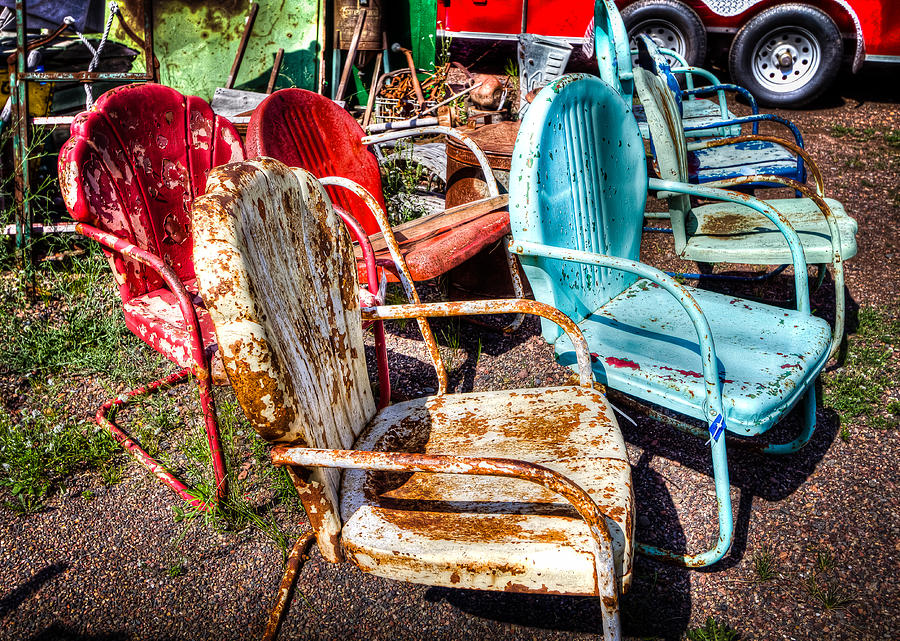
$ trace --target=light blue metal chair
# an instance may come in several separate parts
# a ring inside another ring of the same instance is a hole
[[[763,447],[768,453],[793,453],[809,440],[815,425],[815,381],[828,359],[832,333],[828,323],[810,313],[806,265],[800,239],[783,217],[770,206],[744,194],[655,179],[650,181],[651,189],[741,203],[779,229],[787,242],[794,268],[797,310],[784,309],[684,286],[660,271],[638,261],[648,183],[643,143],[630,107],[616,90],[598,78],[574,73],[554,81],[539,93],[522,123],[512,159],[510,195],[511,251],[518,254],[537,300],[557,307],[579,325],[596,357],[593,367],[596,378],[611,388],[708,424],[700,434],[710,441],[720,529],[716,543],[708,550],[694,555],[642,545],[643,552],[692,566],[710,565],[723,557],[732,542],[732,516],[724,431],[744,436],[762,435],[796,405],[801,405],[801,434],[794,442]],[[576,364],[572,344],[555,328],[545,323],[541,330],[563,364]],[[685,422],[682,427],[696,433],[698,429]]]
[[[631,49],[625,27],[617,8],[611,0],[596,0],[595,5],[595,45],[600,77],[620,92],[630,103],[634,93],[634,67],[640,66],[654,72],[663,79],[674,96],[681,121],[681,137],[704,139],[692,144],[688,158],[688,181],[699,184],[738,177],[772,175],[804,183],[806,177],[804,160],[802,134],[792,122],[773,114],[760,114],[752,94],[740,86],[722,84],[711,72],[695,67],[681,66],[671,67],[670,58],[681,64],[685,62],[676,52],[659,48],[647,35],[641,35],[635,40],[639,43],[643,39],[650,43],[651,56],[643,55],[636,49]],[[768,121],[787,127],[794,142],[780,141],[771,137],[744,138],[727,141],[717,139],[742,136],[742,125],[750,125],[750,135],[757,136],[759,123]],[[727,107],[726,91],[739,93],[749,102],[752,112],[751,116],[737,117]],[[638,93],[640,104],[634,106],[634,116],[645,139],[651,139],[643,97]],[[762,179],[741,186],[748,189],[780,186],[770,181]],[[699,76],[712,85],[698,88],[693,86],[695,76]],[[675,75],[684,75],[688,89],[683,91]],[[716,94],[717,101],[697,98],[707,94]]]
[[[634,94],[632,70],[636,51],[630,50],[630,42],[625,25],[613,0],[596,0],[594,19],[594,50],[597,58],[600,77],[623,95],[629,103]],[[687,88],[684,94],[687,99],[683,113],[686,127],[716,122],[718,136],[740,135],[740,124],[725,126],[721,121],[736,118],[727,108],[726,91],[737,91],[748,96],[754,115],[757,111],[755,100],[745,89],[732,85],[724,85],[710,72],[694,67],[688,67],[686,61],[675,51],[663,50],[665,54],[678,62],[680,66],[675,69],[675,73],[684,74]],[[642,118],[642,109],[638,105],[634,110],[645,139],[649,136]],[[694,76],[700,76],[712,85],[694,89]],[[686,135],[707,137],[715,133],[704,129],[696,132],[692,131]],[[718,100],[698,99],[699,95],[715,93]]]

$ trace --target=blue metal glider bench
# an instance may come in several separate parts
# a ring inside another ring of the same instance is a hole
[[[744,194],[653,180],[651,187],[692,193],[698,190],[725,200],[741,201],[780,228],[789,244],[794,270],[797,310],[784,309],[684,286],[659,270],[638,262],[647,185],[644,146],[630,107],[614,89],[598,78],[574,73],[555,80],[538,94],[522,123],[513,154],[510,191],[511,251],[518,254],[537,300],[554,305],[577,323],[597,357],[592,366],[597,379],[611,388],[708,424],[708,430],[698,430],[710,443],[718,509],[719,535],[712,548],[697,555],[666,551],[643,544],[642,552],[691,566],[705,566],[720,560],[731,546],[733,528],[724,432],[753,437],[767,431],[796,405],[801,405],[801,434],[795,441],[763,447],[769,453],[791,453],[808,441],[815,426],[815,381],[828,359],[832,331],[826,321],[811,315],[807,285],[807,270],[798,236],[771,207]],[[571,366],[577,361],[571,343],[550,324],[542,324],[543,337],[553,345],[560,362]],[[685,422],[684,429],[698,431]]]

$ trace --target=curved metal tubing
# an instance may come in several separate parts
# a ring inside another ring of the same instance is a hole
[[[626,271],[654,282],[674,296],[688,314],[697,334],[706,394],[705,409],[710,426],[720,414],[724,419],[721,381],[717,372],[714,341],[708,322],[698,304],[688,291],[673,279],[657,269],[635,261],[581,251],[551,247],[524,241],[514,241],[510,248],[514,253],[576,262]],[[637,548],[645,554],[691,567],[702,567],[713,564],[722,558],[730,548],[733,536],[733,521],[726,451],[725,438],[721,436],[718,440],[710,439],[719,526],[717,542],[713,548],[698,554],[683,554],[638,543]]]
[[[828,268],[835,283],[835,319],[828,359],[833,358],[839,349],[844,335],[845,313],[845,289],[843,261],[841,251],[840,231],[835,217],[822,194],[821,176],[816,168],[815,175],[817,179],[817,191],[813,192],[808,185],[783,177],[766,176],[765,180],[782,184],[799,192],[814,202],[824,217],[828,226],[831,237],[832,253],[832,260]],[[725,187],[758,181],[760,176],[747,176],[714,183]]]
[[[718,139],[688,144],[688,149],[693,150],[709,148],[742,142],[755,140],[771,142],[779,145],[793,152],[805,161],[808,171],[812,174],[816,187],[816,193],[820,196],[824,196],[824,181],[820,170],[809,152],[800,146],[780,138],[772,136],[756,134],[752,135]],[[728,181],[712,181],[704,186],[717,186]],[[769,182],[781,182],[765,174],[764,178]],[[761,176],[755,176],[757,183]],[[784,179],[796,183],[792,179]],[[736,178],[727,180],[735,180],[740,177]],[[804,174],[804,179],[808,178]]]
[[[143,264],[157,272],[177,298],[187,331],[191,338],[191,356],[194,363],[189,369],[196,378],[200,394],[200,400],[205,420],[205,428],[210,451],[216,486],[216,501],[225,499],[227,489],[224,458],[220,445],[215,409],[212,397],[210,368],[204,348],[194,305],[183,284],[172,269],[159,257],[123,239],[85,223],[78,223],[75,228],[77,232],[98,242],[109,249]],[[138,457],[139,461],[146,466],[164,482],[183,498],[185,486],[179,482],[175,486],[148,466],[144,458]],[[160,465],[141,450],[146,458],[155,465]],[[186,500],[199,501],[188,494]],[[128,449],[136,455],[135,451]]]
[[[684,194],[735,203],[744,205],[764,215],[779,229],[787,241],[792,257],[798,311],[810,313],[807,267],[801,241],[787,218],[765,202],[743,193],[672,181],[649,178],[649,188],[653,191]]]
[[[458,140],[468,148],[476,158],[480,166],[488,188],[489,197],[495,197],[499,195],[499,191],[493,171],[485,154],[476,143],[466,136],[453,128],[441,126],[426,126],[407,131],[387,132],[382,134],[365,136],[362,140],[363,144],[370,145],[398,139],[426,134],[442,134]],[[506,251],[506,260],[513,286],[515,298],[523,298],[525,294],[524,287],[518,272],[518,267],[514,257]],[[518,315],[502,330],[507,333],[513,333],[519,328],[523,320],[522,315]]]
[[[384,320],[391,319],[462,316],[467,315],[484,315],[512,313],[537,315],[547,319],[561,327],[571,340],[575,351],[579,370],[579,385],[592,388],[594,381],[589,348],[580,329],[570,318],[552,306],[537,301],[525,299],[496,299],[492,300],[462,301],[383,306],[362,309],[363,318],[380,319]]]
[[[276,465],[285,465],[383,471],[434,473],[502,477],[522,479],[539,485],[561,496],[573,507],[589,528],[594,546],[596,592],[600,598],[605,641],[618,641],[622,638],[618,607],[618,589],[613,562],[612,541],[603,515],[588,494],[578,485],[566,477],[541,465],[510,459],[421,454],[415,453],[312,449],[278,445],[272,450],[272,462]]]
[[[400,251],[398,244],[386,214],[377,201],[367,190],[353,181],[343,177],[332,177],[320,178],[320,183],[325,186],[336,186],[348,189],[359,197],[365,202],[379,226],[395,267],[397,276],[400,281],[408,300],[417,304],[421,302],[412,280],[411,274]],[[438,395],[446,394],[448,383],[448,378],[446,370],[441,358],[437,343],[429,324],[423,319],[416,319],[430,357],[435,368],[438,379]]]
[[[758,105],[755,98],[747,89],[738,85],[725,83],[727,84],[718,84],[691,89],[683,90],[682,95],[687,97],[688,100],[693,100],[697,96],[717,92],[724,97],[724,93],[729,91],[739,94],[747,100],[750,106],[752,115],[759,114]],[[758,123],[753,123],[753,133],[757,133]],[[723,118],[727,115],[723,113]],[[672,72],[680,71],[677,69]]]
[[[338,207],[333,207],[360,246],[366,268],[368,291],[374,295],[378,294],[379,283],[377,272],[375,254],[368,237],[359,222],[352,216]],[[387,358],[386,340],[383,323],[376,322],[373,329],[376,357],[376,363],[379,386],[379,395],[378,410],[390,405],[391,391],[390,376]]]
[[[499,196],[499,191],[487,158],[482,150],[470,139],[453,128],[441,126],[427,126],[409,130],[390,132],[364,136],[361,141],[365,145],[373,145],[408,137],[424,135],[444,135],[457,139],[471,151],[479,163],[483,172],[488,189],[489,197]]]

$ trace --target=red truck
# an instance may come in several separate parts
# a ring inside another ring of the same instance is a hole
[[[842,65],[849,64],[855,73],[863,63],[900,63],[900,0],[824,0],[802,3],[779,0],[616,0],[630,36],[645,32],[662,45],[683,54],[692,65],[702,64],[709,51],[725,50],[732,79],[750,90],[761,103],[778,106],[799,106],[817,98],[833,83]],[[438,35],[455,39],[512,40],[521,32],[561,37],[575,44],[580,43],[593,13],[593,0],[558,1],[544,0],[437,0]]]

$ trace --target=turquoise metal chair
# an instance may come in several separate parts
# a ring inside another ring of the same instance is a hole
[[[715,133],[721,136],[740,135],[740,124],[722,123],[736,117],[727,108],[725,91],[735,91],[748,96],[754,113],[757,113],[755,100],[745,89],[732,85],[723,85],[713,74],[701,69],[687,66],[686,61],[674,51],[664,50],[666,56],[670,56],[679,63],[674,73],[685,74],[687,89],[684,93],[686,98],[683,115],[686,128],[716,122],[717,132],[712,132],[706,128],[696,131],[690,130],[686,135],[707,137]],[[596,0],[594,19],[594,50],[597,58],[600,77],[623,95],[630,102],[634,93],[632,69],[636,52],[630,49],[630,42],[625,25],[613,0]],[[639,106],[634,110],[644,137],[649,136],[642,116],[642,110]],[[702,76],[711,86],[693,88],[694,76]],[[716,93],[717,101],[697,98],[708,93]]]
[[[718,506],[719,532],[716,544],[698,555],[667,551],[646,545],[639,546],[645,553],[693,566],[710,565],[723,557],[732,542],[732,517],[724,432],[755,437],[772,427],[796,405],[801,406],[801,434],[795,441],[762,447],[767,453],[791,453],[808,441],[815,426],[815,381],[828,359],[831,335],[828,323],[810,313],[806,265],[799,236],[773,207],[744,194],[656,179],[650,180],[652,189],[741,203],[782,232],[794,267],[797,309],[789,310],[685,286],[659,270],[638,261],[648,183],[643,143],[630,107],[616,90],[598,78],[574,73],[554,81],[539,93],[522,123],[512,159],[510,197],[511,251],[518,254],[537,300],[557,307],[578,324],[596,358],[592,366],[597,379],[611,388],[707,424],[699,433],[709,440]],[[576,364],[572,342],[546,322],[541,330],[563,364]],[[697,428],[683,422],[684,429],[697,433]]]
[[[777,225],[738,202],[722,202],[693,206],[687,194],[663,188],[655,190],[658,197],[667,199],[676,253],[680,258],[705,263],[728,263],[770,265],[783,265],[791,262],[791,251]],[[855,238],[858,226],[837,200],[824,198],[824,183],[816,164],[807,155],[807,167],[816,184],[816,189],[782,176],[740,176],[708,183],[704,186],[728,188],[752,186],[762,183],[790,187],[806,197],[766,200],[767,204],[779,212],[797,233],[808,264],[826,265],[834,280],[836,303],[831,356],[837,352],[843,337],[845,308],[844,295],[843,261],[852,257],[858,252]],[[646,111],[660,176],[669,181],[688,182],[687,157],[689,146],[680,131],[681,123],[674,97],[663,77],[642,66],[633,69],[634,82]],[[638,40],[642,56],[650,56],[653,42],[643,36]],[[689,195],[704,196],[701,191]],[[718,141],[703,143],[711,146]]]

